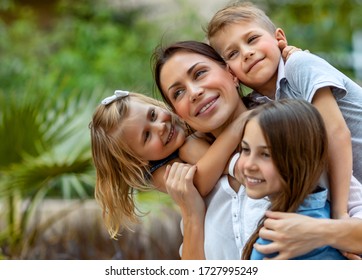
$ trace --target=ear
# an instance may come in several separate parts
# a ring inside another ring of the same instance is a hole
[[[277,28],[277,30],[275,32],[275,37],[278,42],[278,45],[280,49],[283,49],[288,45],[286,36],[284,32],[281,28]]]
[[[227,71],[231,74],[233,80],[236,87],[239,87],[240,82],[238,78],[236,76],[232,70],[229,66],[230,65],[225,66],[227,67]]]

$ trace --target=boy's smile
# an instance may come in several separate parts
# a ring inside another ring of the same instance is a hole
[[[278,46],[278,40],[285,38],[284,33],[281,29],[277,29],[276,34],[270,34],[270,32],[260,26],[256,23],[240,21],[226,26],[218,32],[210,39],[210,43],[225,60],[233,73],[243,84],[255,90],[261,94],[274,97],[276,86],[278,66],[281,58],[281,52]]]

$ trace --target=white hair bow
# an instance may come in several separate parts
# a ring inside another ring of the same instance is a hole
[[[107,105],[111,103],[116,100],[116,99],[125,97],[129,95],[129,91],[117,90],[114,93],[114,95],[107,97],[104,99],[103,99],[101,103],[104,105]]]

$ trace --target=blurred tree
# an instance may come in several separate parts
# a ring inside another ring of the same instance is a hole
[[[336,1],[322,0],[318,1],[310,0],[285,0],[281,1],[277,0],[255,0],[254,2],[264,9],[271,18],[277,27],[283,28],[286,33],[288,39],[288,43],[310,51],[323,57],[333,65],[353,78],[355,78],[355,74],[352,69],[353,65],[353,59],[351,54],[353,50],[352,41],[352,37],[355,32],[362,30],[362,0],[340,0]]]

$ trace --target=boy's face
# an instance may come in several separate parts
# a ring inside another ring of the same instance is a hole
[[[153,105],[140,102],[131,102],[127,116],[123,122],[124,124],[114,131],[116,137],[125,137],[125,141],[130,148],[139,156],[143,159],[148,161],[164,159],[179,148],[185,142],[185,133],[183,128],[172,120],[172,115],[164,109]]]
[[[275,91],[276,87],[277,71],[281,56],[281,52],[278,46],[278,39],[285,38],[283,31],[279,28],[275,34],[271,34],[259,25],[251,22],[239,22],[226,26],[210,39],[210,43],[228,64],[231,70],[242,83],[264,95],[266,91]]]

